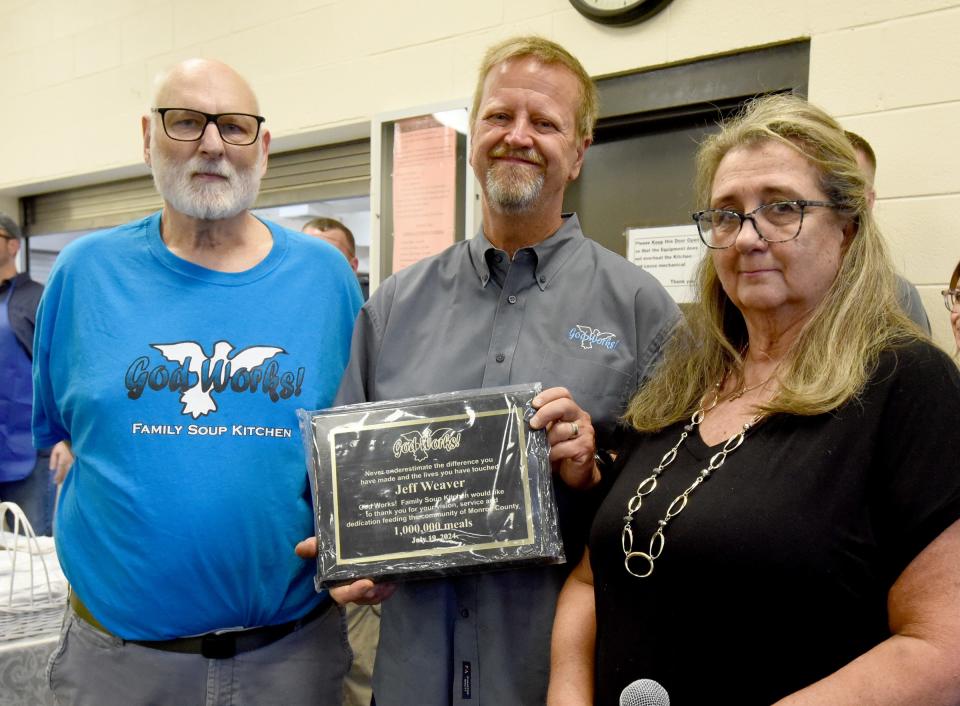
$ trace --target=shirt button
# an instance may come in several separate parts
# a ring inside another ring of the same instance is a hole
[[[460,616],[465,619],[469,617],[469,610],[463,607],[460,611]]]
[[[504,362],[506,356],[502,353],[498,353],[496,356],[496,360],[499,364],[500,363]]]
[[[539,278],[539,282],[541,283],[545,283],[546,279],[547,278],[543,275],[540,275]]]
[[[507,300],[510,304],[515,304],[517,301],[517,297],[513,295],[510,295]]]
[[[499,253],[498,253],[494,255],[494,261],[498,263],[502,261],[502,255]]]

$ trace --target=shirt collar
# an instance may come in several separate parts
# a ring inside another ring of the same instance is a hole
[[[0,291],[5,291],[9,288],[11,284],[15,282],[19,285],[22,281],[22,280],[27,278],[27,273],[18,273],[11,278],[0,280]]]
[[[541,290],[545,290],[559,270],[584,240],[578,217],[575,213],[562,214],[563,223],[557,231],[539,243],[527,249],[533,252],[536,262],[535,272],[537,283]],[[486,287],[492,278],[487,257],[488,252],[497,250],[486,237],[481,227],[476,236],[470,240],[468,246],[472,262],[482,287]]]

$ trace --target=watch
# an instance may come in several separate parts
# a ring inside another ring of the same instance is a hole
[[[604,24],[622,26],[637,23],[647,19],[664,9],[673,0],[569,0],[573,7],[584,16],[593,21]]]

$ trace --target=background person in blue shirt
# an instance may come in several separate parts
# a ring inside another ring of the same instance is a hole
[[[0,212],[0,381],[0,466],[0,501],[16,503],[24,512],[34,531],[39,535],[52,535],[55,497],[54,477],[61,480],[73,459],[66,441],[35,452],[32,444],[30,428],[32,404],[32,375],[31,371],[35,317],[43,287],[24,273],[17,274],[16,258],[21,246],[21,231],[14,220]]]

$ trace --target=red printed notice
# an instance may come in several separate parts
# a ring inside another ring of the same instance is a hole
[[[457,130],[444,126],[431,116],[422,116],[397,121],[394,126],[393,175],[393,218],[394,230],[392,271],[395,272],[422,259],[440,252],[454,242],[456,205],[456,166]]]

